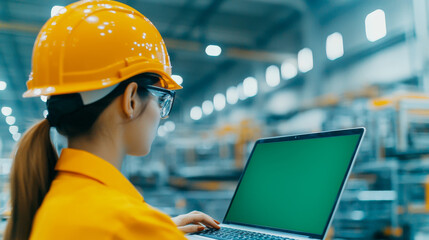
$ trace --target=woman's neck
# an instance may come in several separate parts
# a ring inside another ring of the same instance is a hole
[[[68,140],[68,147],[71,148],[83,150],[93,154],[101,158],[110,163],[114,166],[119,170],[121,169],[122,162],[125,155],[122,146],[120,146],[118,141],[115,141],[115,138],[112,136],[107,137],[107,136],[94,137],[90,136],[80,136],[82,137],[77,137]]]

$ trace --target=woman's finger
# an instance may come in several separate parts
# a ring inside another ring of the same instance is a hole
[[[178,229],[185,233],[192,233],[201,231],[205,229],[205,227],[201,225],[193,224],[189,225],[183,226],[182,227],[178,227]]]
[[[202,212],[194,210],[195,211],[190,212],[190,214],[203,214],[211,218],[218,224],[219,224],[221,223],[208,215]]]
[[[204,219],[211,220],[210,222],[206,222],[206,223],[203,222],[205,225],[209,224],[209,225],[209,226],[217,228],[221,228],[217,225],[221,223],[219,222],[210,216],[204,213],[200,212],[200,215],[201,213],[204,217]],[[217,223],[215,225],[211,225],[208,223],[213,223],[211,222]]]
[[[202,213],[198,213],[196,214],[191,214],[187,216],[184,220],[185,220],[186,224],[195,223],[202,223],[206,226],[218,229],[220,228],[213,218],[212,219],[209,215]]]

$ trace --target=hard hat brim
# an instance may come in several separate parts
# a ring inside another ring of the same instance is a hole
[[[158,69],[145,69],[147,70],[138,73],[127,76],[122,77],[115,80],[107,81],[93,81],[86,83],[84,89],[81,84],[83,83],[69,84],[62,86],[47,86],[39,88],[32,88],[23,93],[23,97],[26,98],[34,97],[47,96],[67,94],[76,93],[95,90],[109,87],[121,82],[129,78],[138,74],[145,73],[154,73],[160,75],[160,87],[170,90],[178,90],[184,88],[174,81],[171,76],[162,71]]]

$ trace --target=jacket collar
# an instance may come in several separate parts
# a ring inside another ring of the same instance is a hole
[[[62,149],[62,151],[55,168],[58,171],[70,172],[86,176],[95,180],[109,187],[128,195],[141,201],[143,201],[143,197],[131,183],[123,176],[121,172],[108,162],[97,156],[86,151],[69,148]]]

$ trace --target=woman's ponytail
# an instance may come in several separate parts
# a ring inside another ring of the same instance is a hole
[[[5,240],[27,240],[30,236],[33,220],[35,215],[50,187],[55,175],[55,166],[58,160],[58,156],[52,144],[50,137],[50,123],[45,119],[35,125],[26,132],[18,143],[16,150],[13,155],[13,163],[10,182],[11,188],[11,205],[12,209],[10,218],[5,233]]]
[[[47,100],[47,107],[49,112],[48,119],[45,119],[35,125],[23,135],[17,146],[16,151],[13,155],[13,163],[10,183],[12,212],[5,233],[5,240],[27,240],[30,236],[35,215],[50,187],[56,175],[55,166],[58,160],[58,156],[52,144],[50,137],[50,127],[54,126],[59,133],[68,138],[79,136],[90,133],[93,126],[99,116],[118,96],[122,95],[129,83],[134,82],[139,83],[139,95],[144,99],[148,94],[145,86],[154,84],[159,81],[159,76],[151,73],[146,73],[134,76],[120,83],[113,91],[103,98],[93,103],[84,106],[81,97],[78,93],[52,96]]]

